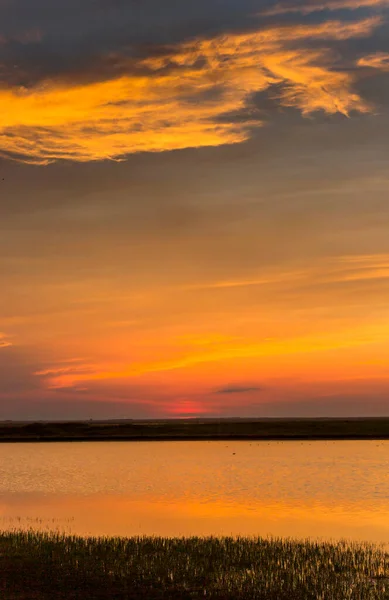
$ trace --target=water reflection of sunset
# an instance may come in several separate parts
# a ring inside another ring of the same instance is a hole
[[[286,502],[243,504],[230,502],[226,500],[210,501],[205,497],[201,500],[162,501],[158,496],[151,496],[141,501],[115,495],[86,497],[72,496],[60,497],[24,497],[2,498],[0,502],[0,527],[30,527],[48,529],[58,529],[81,535],[155,535],[159,536],[232,535],[336,539],[344,538],[389,544],[389,509],[387,503],[381,502],[376,505],[373,511],[351,506],[313,503],[309,504]]]
[[[0,445],[0,516],[4,526],[20,525],[70,528],[74,533],[111,535],[260,535],[362,539],[389,543],[389,481],[387,476],[389,461],[389,442],[270,442],[252,443],[248,442],[78,443]]]

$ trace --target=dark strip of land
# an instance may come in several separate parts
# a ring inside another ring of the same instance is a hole
[[[41,534],[32,532],[0,533],[0,596],[2,600],[189,600],[209,598],[217,600],[344,600],[348,598],[363,600],[388,600],[389,557],[383,550],[365,545],[336,544],[241,538],[195,538],[179,539],[157,538],[109,538],[101,539],[68,537],[54,534]]]
[[[12,422],[0,422],[0,442],[28,442],[115,441],[180,441],[221,440],[255,440],[259,441],[282,440],[389,440],[389,418],[361,418],[359,419],[263,419],[197,419],[175,420],[135,421],[127,420],[115,421],[33,422],[28,423]]]

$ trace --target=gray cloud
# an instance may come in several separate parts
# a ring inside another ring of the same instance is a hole
[[[172,0],[166,0],[161,11],[161,4],[156,0],[133,0],[128,2],[100,0],[87,0],[81,4],[75,0],[69,0],[65,3],[60,0],[17,0],[1,8],[3,43],[0,47],[0,63],[2,81],[16,85],[32,85],[43,79],[52,78],[76,81],[87,81],[98,80],[134,71],[138,72],[135,60],[140,57],[153,56],[166,52],[168,46],[196,36],[215,35],[224,31],[250,28],[256,3],[252,0],[241,0],[238,8],[235,0],[224,1],[222,10],[217,0],[199,0],[193,3],[178,3]]]
[[[28,87],[47,79],[81,82],[99,81],[131,73],[141,73],[138,63],[140,58],[169,54],[172,46],[196,37],[211,37],[219,34],[253,30],[262,27],[281,25],[300,25],[302,16],[293,14],[274,17],[258,16],[258,3],[254,0],[225,0],[222,5],[218,0],[201,0],[191,3],[178,3],[173,0],[165,0],[162,11],[159,0],[131,0],[126,2],[105,0],[86,0],[81,4],[75,0],[69,0],[65,3],[60,0],[15,0],[1,8],[3,42],[0,46],[0,70],[2,84]],[[388,36],[383,32],[374,36],[377,42],[361,40],[358,44],[365,44],[371,49],[376,42],[381,50]],[[304,17],[304,24],[316,24],[323,21],[323,14]],[[262,10],[274,7],[276,1],[261,1]],[[331,41],[330,46],[338,50],[342,43],[338,41]],[[361,13],[357,10],[357,16],[354,12],[347,19],[354,19]],[[313,46],[317,43],[313,39],[304,43]],[[360,14],[369,16],[373,12],[368,10]]]
[[[257,386],[250,386],[230,385],[217,389],[214,393],[219,395],[230,394],[244,394],[254,392],[260,392],[264,390],[264,388]]]

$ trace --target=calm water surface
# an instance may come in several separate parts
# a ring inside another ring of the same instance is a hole
[[[0,528],[29,527],[48,529],[58,528],[81,535],[262,535],[364,540],[389,544],[389,442],[363,441],[343,442],[204,442],[0,444]]]

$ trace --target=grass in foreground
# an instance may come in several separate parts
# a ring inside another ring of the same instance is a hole
[[[342,543],[336,544],[241,538],[198,538],[176,539],[154,538],[83,538],[52,534],[30,532],[0,533],[0,599],[5,600],[93,600],[182,599],[211,598],[227,600],[254,599],[269,600],[371,600],[389,598],[389,556],[374,546]]]

